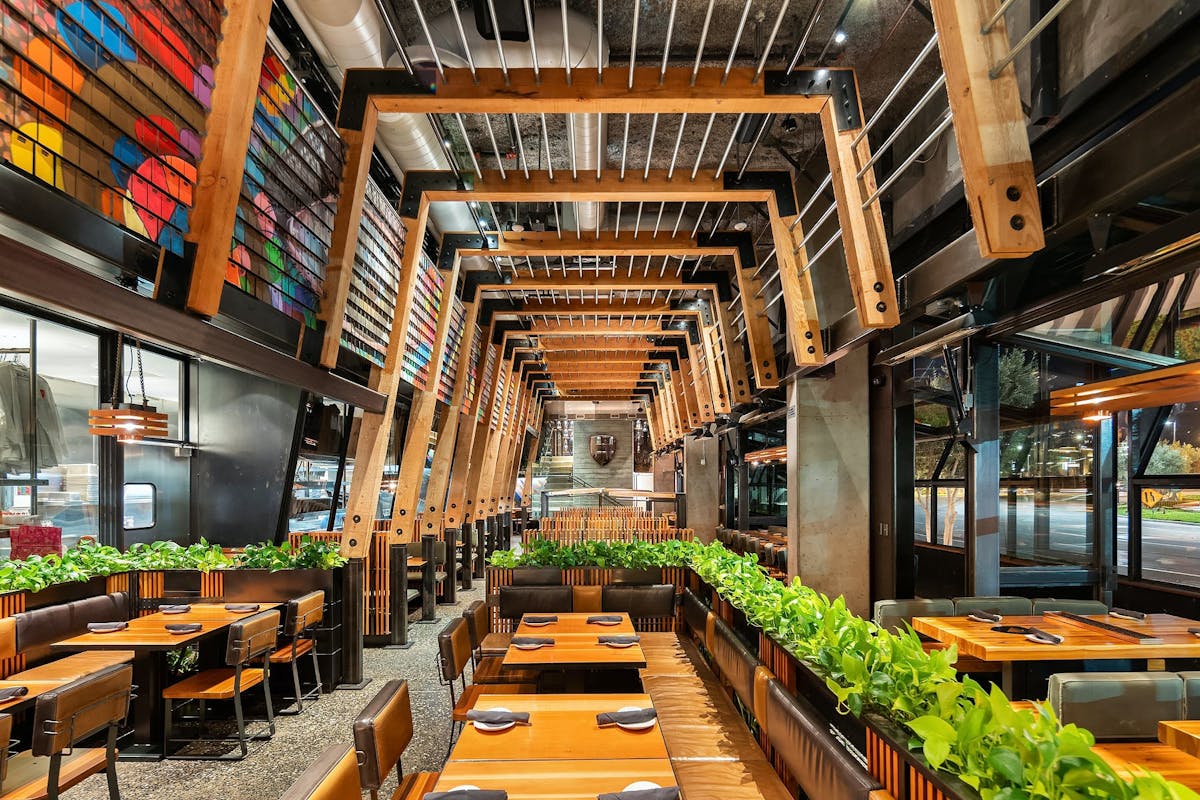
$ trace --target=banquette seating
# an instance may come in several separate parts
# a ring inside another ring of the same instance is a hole
[[[131,662],[135,653],[121,650],[83,652],[60,657],[51,652],[50,644],[87,632],[87,623],[98,622],[125,621],[130,619],[132,609],[129,594],[118,592],[22,612],[0,620],[0,659],[23,654],[27,668],[9,676],[8,680],[76,680],[106,667]]]
[[[498,618],[516,623],[524,614],[580,612],[623,612],[629,614],[636,627],[654,626],[658,629],[672,629],[675,614],[676,588],[673,584],[616,583],[602,586],[530,585],[524,584],[498,587]]]

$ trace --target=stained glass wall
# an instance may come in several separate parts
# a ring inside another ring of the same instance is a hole
[[[336,130],[323,117],[279,56],[268,46],[262,65],[258,93],[226,280],[310,327],[315,327],[336,206],[338,184],[345,150]]]
[[[478,385],[479,372],[483,343],[482,344],[483,330],[477,325],[475,329],[475,334],[472,340],[472,345],[467,363],[468,375],[468,381],[464,398],[463,413],[467,413],[474,400]]]
[[[436,334],[438,317],[442,300],[444,280],[432,261],[422,252],[414,293],[413,304],[409,319],[408,333],[401,362],[401,378],[417,389],[426,391],[430,386],[430,366]]]
[[[493,373],[495,372],[498,348],[494,345],[488,343],[486,357],[484,363],[483,378],[480,387],[493,387]],[[482,422],[484,418],[484,410],[490,398],[485,396],[479,406],[477,413],[477,421]]]
[[[1,0],[0,17],[0,157],[10,165],[58,189],[116,222],[181,256],[212,87],[212,74],[222,14],[222,4],[208,0],[76,0]]]
[[[356,254],[347,302],[341,340],[342,345],[379,366],[383,366],[393,320],[399,278],[398,274],[406,232],[398,212],[374,182],[369,180],[365,194]]]
[[[443,403],[450,404],[452,397],[460,366],[461,356],[461,345],[464,333],[466,312],[464,305],[457,297],[452,297],[451,317],[447,334],[447,339],[438,388],[438,400]]]

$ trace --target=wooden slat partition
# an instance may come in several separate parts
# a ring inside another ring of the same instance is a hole
[[[21,591],[0,594],[0,617],[9,617],[26,610],[26,593]],[[25,668],[25,659],[24,655],[19,654],[13,657],[0,660],[0,677],[5,677],[21,671]]]
[[[391,520],[376,520],[374,533],[369,550],[364,557],[363,572],[363,628],[364,636],[377,637],[391,635],[390,601],[391,589],[391,575],[389,555]],[[293,532],[289,534],[289,541],[295,548],[305,535],[314,541],[340,543],[342,531],[316,531],[312,532]]]
[[[137,573],[137,596],[139,600],[164,597],[165,592],[165,573],[161,571],[147,571]],[[144,616],[154,613],[155,609],[151,608],[139,608],[137,616]]]

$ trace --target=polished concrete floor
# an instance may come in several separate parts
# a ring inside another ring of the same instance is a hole
[[[361,691],[337,691],[323,696],[315,705],[306,706],[303,715],[278,717],[277,734],[268,742],[253,743],[249,757],[240,762],[172,761],[149,763],[120,763],[118,769],[122,798],[129,800],[276,800],[321,750],[338,743],[351,743],[353,720],[388,678],[403,678],[409,680],[416,734],[403,759],[404,771],[439,770],[445,755],[450,726],[448,690],[437,677],[437,634],[451,618],[459,615],[469,602],[482,597],[481,581],[472,592],[459,592],[457,606],[438,606],[438,622],[410,626],[410,650],[367,649],[364,658],[364,674],[373,680]],[[102,800],[108,796],[104,776],[94,776],[64,795],[72,800]],[[389,797],[395,785],[392,777],[381,796]]]

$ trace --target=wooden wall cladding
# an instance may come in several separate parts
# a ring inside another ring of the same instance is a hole
[[[437,387],[438,400],[448,405],[451,401],[462,357],[461,347],[466,325],[466,309],[461,300],[452,296],[451,316],[446,341],[446,348]]]

